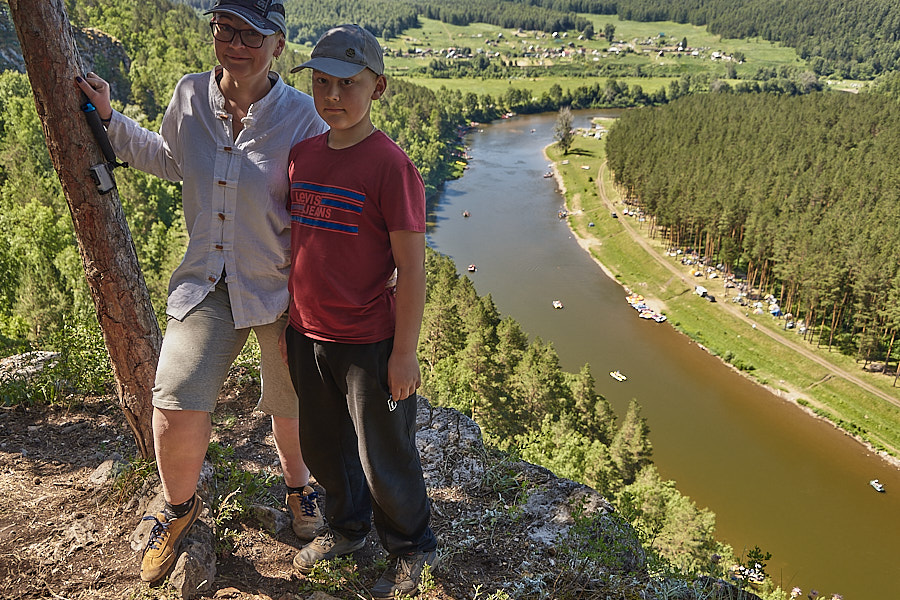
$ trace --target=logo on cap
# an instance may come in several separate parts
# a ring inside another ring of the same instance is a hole
[[[355,49],[351,48],[347,48],[349,49],[346,49],[345,54],[348,58],[354,58],[356,54],[356,53]]]

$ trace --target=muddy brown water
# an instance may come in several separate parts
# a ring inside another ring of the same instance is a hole
[[[840,593],[845,600],[900,599],[900,472],[839,431],[738,375],[668,325],[640,319],[625,301],[625,290],[605,274],[579,245],[558,213],[565,203],[553,179],[542,177],[548,168],[541,150],[552,141],[556,114],[517,117],[482,126],[466,138],[471,159],[463,178],[448,183],[429,216],[428,245],[453,258],[461,272],[471,278],[480,294],[491,294],[501,313],[516,318],[528,333],[553,343],[566,370],[575,371],[590,363],[598,388],[622,417],[630,399],[637,399],[650,426],[655,462],[663,478],[675,480],[680,491],[717,515],[717,537],[732,545],[737,554],[757,546],[773,555],[766,571],[788,592],[794,585],[803,589],[803,599],[814,588],[824,599]],[[615,113],[576,112],[576,126],[586,126],[590,117]],[[882,481],[888,491],[880,495],[867,484],[874,477]],[[617,368],[629,377],[618,383],[607,374]],[[554,311],[552,301],[559,299],[565,307]],[[465,273],[468,264],[477,264],[477,272]]]

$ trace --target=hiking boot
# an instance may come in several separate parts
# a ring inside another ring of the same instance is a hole
[[[292,493],[287,495],[286,502],[292,515],[292,529],[300,540],[307,542],[316,537],[316,533],[324,526],[324,519],[316,501],[319,495],[311,486],[307,485],[302,489],[302,493]]]
[[[163,578],[173,566],[176,561],[181,544],[185,536],[197,519],[202,509],[203,503],[199,496],[195,493],[194,502],[189,512],[181,517],[176,518],[164,510],[154,515],[145,516],[142,520],[151,520],[155,521],[146,547],[143,555],[140,574],[142,580],[151,583],[155,582]]]
[[[293,560],[293,565],[296,570],[304,574],[311,572],[314,567],[318,562],[353,553],[365,545],[365,537],[355,540],[351,540],[329,527],[325,527],[320,530],[319,535],[300,550]]]
[[[400,555],[393,555],[389,557],[391,564],[376,583],[371,590],[372,597],[377,600],[398,598],[406,595],[415,594],[418,590],[419,581],[425,565],[433,565],[436,558],[436,550],[426,552],[416,552]]]

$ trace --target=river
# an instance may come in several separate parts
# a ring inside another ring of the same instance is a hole
[[[625,292],[580,247],[565,222],[556,217],[565,202],[553,179],[542,178],[548,167],[541,150],[552,142],[556,114],[515,117],[482,127],[465,138],[472,158],[463,178],[448,183],[429,215],[428,245],[453,258],[460,270],[475,262],[478,272],[468,273],[480,295],[491,294],[500,312],[518,319],[527,333],[553,343],[567,372],[590,363],[600,393],[608,399],[621,419],[631,398],[637,399],[650,428],[655,462],[663,478],[677,481],[678,490],[717,514],[717,537],[733,546],[737,555],[756,546],[772,554],[766,571],[786,591],[797,585],[805,597],[812,588],[826,599],[839,592],[845,600],[882,600],[900,598],[896,564],[900,555],[900,472],[847,436],[732,371],[668,325],[640,319],[625,301]],[[577,111],[575,125],[583,126],[602,113]],[[885,485],[888,493],[878,494],[867,483],[877,476]],[[617,383],[606,373],[619,368],[629,379]],[[554,298],[564,302],[564,310],[552,309]]]

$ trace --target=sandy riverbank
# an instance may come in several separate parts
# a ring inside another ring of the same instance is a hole
[[[574,214],[581,209],[577,196],[575,199],[569,199],[565,182],[557,166],[556,162],[552,161],[547,154],[546,149],[543,149],[543,155],[550,165],[550,171],[559,191],[565,199],[567,209]],[[616,280],[614,273],[605,265],[597,259],[595,255],[591,252],[591,248],[600,245],[600,240],[592,237],[581,236],[572,226],[571,222],[567,220],[567,224],[575,239],[581,248],[585,250],[594,261],[610,279]]]

